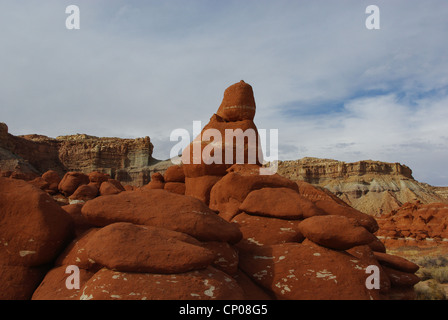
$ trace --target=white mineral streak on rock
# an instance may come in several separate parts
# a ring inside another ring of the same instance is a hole
[[[253,273],[253,277],[254,277],[260,280],[267,275],[267,270],[262,270],[258,272],[254,274]]]
[[[323,278],[325,280],[334,280],[336,284],[337,283],[336,276],[331,273],[331,272],[325,269],[317,272],[316,273],[316,277],[319,278]]]
[[[35,251],[23,250],[19,252],[19,254],[22,258],[23,257],[30,254],[34,254],[37,252]]]
[[[203,281],[204,285],[209,287],[209,289],[205,290],[204,293],[206,296],[212,297],[214,296],[213,292],[215,289],[215,287],[211,285],[209,286],[209,283],[207,279]]]
[[[248,238],[247,240],[250,242],[255,244],[259,246],[263,246],[264,245],[253,238]]]
[[[254,259],[273,259],[276,257],[261,256],[254,256]]]

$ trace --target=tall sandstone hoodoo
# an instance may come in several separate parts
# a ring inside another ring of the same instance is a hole
[[[304,182],[297,183],[278,174],[262,175],[259,163],[252,164],[245,160],[240,163],[213,164],[205,163],[176,165],[155,176],[156,183],[139,188],[119,188],[119,183],[106,174],[98,172],[87,175],[69,173],[59,182],[58,191],[82,198],[76,203],[60,206],[49,195],[49,184],[39,180],[33,183],[0,177],[0,216],[1,236],[0,284],[8,289],[1,293],[3,299],[68,300],[74,299],[127,300],[268,300],[413,299],[414,286],[420,279],[414,274],[419,267],[406,260],[387,254],[385,246],[374,234],[379,228],[375,218],[352,208],[333,195]],[[257,128],[253,122],[255,107],[252,90],[248,84],[241,82],[227,90],[220,108],[206,127],[223,128]],[[67,269],[79,267],[79,290],[66,287]],[[378,281],[373,288],[367,284],[372,266],[378,273]],[[105,184],[117,186],[114,192],[101,192]],[[24,217],[21,210],[24,203],[29,210]],[[217,143],[218,149],[223,150],[227,141]],[[26,227],[27,233],[21,233],[21,226]],[[185,184],[185,195],[180,191]],[[203,141],[205,146],[213,142]]]
[[[238,225],[242,233],[242,239],[235,245],[239,254],[239,268],[271,297],[277,299],[397,299],[406,295],[412,297],[414,284],[420,280],[410,270],[404,270],[397,263],[391,268],[397,272],[387,272],[380,261],[374,257],[376,251],[390,258],[383,244],[374,234],[378,229],[378,225],[374,218],[350,207],[336,197],[305,182],[296,183],[277,174],[267,175],[260,175],[260,163],[252,164],[215,165],[202,163],[196,165],[188,164],[183,165],[186,178],[186,191],[190,185],[197,187],[194,180],[209,176],[217,176],[216,180],[206,186],[199,195],[191,193],[199,199],[206,194],[209,207],[217,212],[224,219]],[[221,121],[226,128],[234,128],[236,124],[242,129],[255,127],[252,121],[249,126],[239,121],[251,121],[255,114],[255,101],[251,98],[252,88],[242,81],[228,88],[225,92],[223,102],[218,111],[204,128],[215,127],[214,122]],[[379,289],[367,289],[366,284],[366,268],[373,265],[381,272],[381,284]],[[202,150],[210,143],[199,138],[183,151],[183,160],[187,154],[191,161],[193,144],[200,143]],[[400,274],[403,280],[409,278],[409,281],[390,281],[388,274]]]
[[[203,129],[200,134],[182,153],[183,168],[185,175],[185,194],[198,198],[208,204],[210,191],[214,184],[218,182],[231,166],[236,163],[247,163],[260,164],[259,155],[259,138],[257,128],[253,120],[255,115],[256,106],[252,87],[243,81],[226,88],[222,102],[217,112],[211,117],[209,122]]]

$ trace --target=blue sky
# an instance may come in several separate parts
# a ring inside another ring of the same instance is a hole
[[[170,149],[176,143],[169,140],[170,132],[179,127],[192,131],[192,121],[201,120],[204,126],[220,105],[225,88],[243,79],[253,86],[257,107],[255,121],[259,129],[279,129],[279,156],[281,160],[296,159],[308,156],[349,161],[368,159],[402,163],[412,167],[415,179],[435,185],[448,185],[447,161],[448,157],[448,18],[448,2],[444,0],[346,1],[291,1],[243,0],[239,1],[185,0],[145,1],[87,0],[21,1],[3,0],[0,4],[0,35],[2,42],[0,53],[0,121],[7,123],[12,134],[38,133],[50,136],[83,133],[100,136],[133,137],[150,136],[155,146],[154,157],[161,159],[168,158]],[[80,6],[81,30],[65,29],[65,7],[72,4]],[[365,7],[375,3],[380,9],[380,30],[367,30]]]

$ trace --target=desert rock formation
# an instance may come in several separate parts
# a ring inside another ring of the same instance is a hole
[[[388,163],[369,160],[350,163],[330,159],[304,158],[296,161],[280,161],[278,167],[278,173],[292,180],[303,181],[328,190],[354,208],[373,216],[379,216],[399,208],[403,203],[419,201],[423,203],[448,202],[445,189],[433,187],[415,180],[412,175],[412,170],[407,166],[397,163]]]
[[[437,246],[448,246],[448,204],[444,203],[437,203],[425,204],[417,202],[415,203],[406,203],[398,209],[394,210],[378,219],[380,228],[377,233],[377,236],[390,247],[407,246],[432,247]]]
[[[141,187],[124,186],[106,173],[96,172],[91,173],[67,172],[58,180],[54,172],[48,172],[29,182],[9,177],[0,177],[0,283],[5,290],[0,291],[1,299],[100,300],[255,300],[330,300],[413,299],[414,286],[420,279],[414,274],[419,268],[411,262],[386,253],[386,248],[374,234],[379,230],[376,219],[351,207],[332,194],[305,182],[295,182],[278,174],[263,175],[259,164],[251,164],[246,161],[223,169],[221,165],[199,163],[193,166],[185,164],[167,169],[164,174],[154,173],[152,181]],[[211,124],[219,118],[219,128],[253,127],[251,103],[247,84],[239,82],[227,90],[219,112],[229,110],[223,116],[213,115]],[[79,287],[67,286],[68,270],[79,269]],[[372,266],[377,274],[374,287],[367,285]],[[172,192],[185,186],[185,192]],[[252,121],[248,127],[244,126],[245,121]]]

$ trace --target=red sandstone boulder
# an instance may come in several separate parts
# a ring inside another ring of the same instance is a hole
[[[277,299],[298,300],[364,300],[379,299],[379,293],[374,289],[368,290],[365,285],[366,279],[365,270],[367,266],[346,252],[331,250],[305,240],[302,244],[290,243],[258,247],[251,251],[240,253],[240,268],[256,282],[273,293]]]
[[[90,182],[89,178],[86,174],[78,172],[67,172],[64,176],[60,182],[58,186],[59,191],[67,197],[73,194],[80,185],[86,184],[86,185]]]
[[[373,251],[377,252],[386,253],[386,247],[382,241],[379,238],[374,235],[373,241],[367,244],[371,249]]]
[[[358,225],[356,221],[347,218],[343,216],[331,215],[327,215],[325,216],[316,216],[308,218],[299,223],[298,227],[300,231],[305,237],[314,242],[325,247],[340,250],[346,250],[356,246],[368,244],[374,240],[374,236],[363,227]]]
[[[0,264],[7,265],[37,266],[51,262],[59,251],[70,239],[73,233],[73,225],[70,216],[46,193],[23,181],[4,178],[0,178],[0,240],[2,244],[0,248]]]
[[[179,183],[185,182],[185,176],[183,168],[181,165],[174,165],[167,168],[164,174],[164,180],[166,183],[171,182],[181,182]]]
[[[96,228],[91,228],[78,236],[70,243],[58,257],[55,262],[55,266],[59,266],[76,265],[78,268],[95,272],[99,270],[102,266],[97,263],[88,256],[87,251],[87,245],[90,240],[95,234],[100,229]]]
[[[226,242],[219,242],[213,241],[211,242],[205,242],[201,244],[204,248],[210,249],[208,250],[212,251],[215,255],[215,259],[213,262],[212,266],[220,270],[221,270],[230,275],[235,275],[238,271],[238,251]]]
[[[78,200],[87,201],[93,199],[98,196],[99,192],[98,188],[97,188],[96,184],[89,183],[88,185],[80,185],[76,190],[69,198],[69,200]]]
[[[390,300],[416,300],[416,293],[414,287],[415,286],[407,286],[403,287],[392,287],[388,295]]]
[[[106,181],[112,184],[118,189],[121,191],[126,191],[126,190],[119,180],[113,179],[109,179]]]
[[[109,180],[110,179],[110,175],[108,174],[95,171],[93,172],[92,172],[88,175],[90,183],[93,184],[94,184],[99,190],[102,183]]]
[[[42,190],[47,190],[49,186],[49,183],[41,177],[38,177],[30,181],[29,182],[29,183]]]
[[[244,293],[235,280],[223,272],[212,267],[208,267],[205,269],[176,274],[129,273],[114,271],[104,268],[99,271],[91,278],[87,282],[82,289],[81,300],[195,300],[240,300],[244,298]]]
[[[69,269],[66,274],[67,266],[63,266],[57,267],[49,271],[39,286],[34,292],[32,296],[32,300],[79,300],[81,293],[81,289],[84,285],[94,274],[93,272],[87,271],[83,269],[79,269],[79,282],[80,288],[78,289],[74,288],[68,289],[66,283],[67,279],[72,273]]]
[[[1,285],[0,296],[0,300],[29,300],[45,275],[47,268],[45,267],[29,267],[14,265],[4,265],[0,263],[0,281]]]
[[[375,252],[373,253],[375,257],[379,262],[381,264],[387,267],[404,272],[410,273],[414,273],[418,271],[420,267],[416,264],[408,260],[401,257],[379,252]]]
[[[374,253],[368,245],[363,245],[359,246],[353,247],[345,251],[354,257],[354,261],[361,261],[362,265],[372,266],[376,266],[379,271],[379,282],[380,288],[379,286],[378,292],[382,295],[382,299],[388,300],[388,296],[391,288],[391,284],[389,279],[387,275],[383,269],[382,266],[375,257]],[[366,272],[366,280],[369,275]]]
[[[101,196],[118,194],[124,191],[125,191],[125,189],[121,184],[119,181],[112,179],[108,179],[108,180],[101,183],[101,188],[100,186],[99,192]]]
[[[268,290],[263,288],[255,283],[252,279],[239,269],[238,270],[237,274],[233,275],[233,277],[237,282],[242,289],[244,293],[244,300],[273,300],[273,298]]]
[[[181,194],[179,195],[184,195],[186,190],[186,188],[185,183],[179,182],[166,182],[164,185],[164,190],[174,193]]]
[[[378,267],[380,274],[380,278],[379,279],[380,283],[380,287],[378,292],[383,295],[383,299],[388,300],[387,296],[390,290],[391,286],[390,281],[382,266],[375,257],[375,252],[367,245],[360,246],[356,246],[345,251],[353,256],[356,260],[360,260],[363,265],[374,266]],[[366,272],[366,277],[369,276]]]
[[[49,264],[53,262],[59,252],[72,237],[73,227],[70,216],[45,192],[24,181],[1,177],[0,182],[0,283],[3,287],[0,291],[0,299],[7,300],[30,299],[32,294],[45,274]]]
[[[151,180],[148,184],[143,187],[146,189],[164,189],[165,182],[163,177],[161,173],[157,172],[151,176]]]
[[[146,226],[139,226],[129,223],[115,223],[107,226],[96,232],[89,240],[87,244],[87,251],[88,257],[101,265],[114,270],[125,272],[172,273],[180,273],[205,268],[213,262],[215,258],[215,254],[211,251],[200,246],[191,244],[195,239],[190,240],[189,243],[178,239],[186,236],[177,232],[161,228]]]
[[[236,83],[229,87],[225,90],[223,99],[221,104],[217,112],[217,114],[227,121],[253,120],[255,115],[256,108],[254,96],[252,87],[248,84],[241,80],[240,82]]]
[[[362,226],[366,228],[369,232],[373,233],[378,230],[378,224],[374,217],[370,216],[351,207],[331,193],[325,191],[311,185],[311,184],[301,181],[297,182],[299,194],[311,201],[320,209],[330,215],[337,215],[344,216],[348,218],[354,219]]]
[[[250,250],[253,246],[257,246],[279,244],[289,242],[303,242],[304,237],[299,230],[299,222],[297,221],[249,215],[243,212],[234,217],[231,221],[237,223],[243,235],[243,238],[237,245],[239,249]]]
[[[83,203],[73,203],[75,204],[70,204],[62,206],[60,207],[69,214],[72,219],[74,226],[75,235],[77,236],[81,234],[85,231],[95,226],[93,226],[93,225],[88,222],[86,218],[82,215],[81,210],[83,206]]]
[[[301,219],[312,216],[325,214],[322,210],[318,209],[311,201],[301,196],[294,190],[287,188],[263,188],[261,189],[252,191],[247,196],[239,208],[242,211],[256,215],[280,218],[289,219]]]
[[[58,186],[61,180],[60,176],[59,175],[56,171],[52,170],[49,170],[42,174],[42,177],[49,185],[47,190],[51,190],[53,192],[58,192]]]
[[[232,211],[236,203],[242,204],[248,194],[252,191],[264,188],[287,188],[298,191],[297,184],[292,181],[277,174],[271,175],[260,175],[252,170],[245,171],[230,172],[226,175],[214,185],[210,192],[210,208],[219,212],[222,213],[229,210],[229,204]]]
[[[173,193],[164,190],[152,189],[141,190],[121,193],[116,195],[102,196],[89,201],[83,206],[82,211],[83,215],[92,223],[98,226],[104,226],[116,222],[130,222],[136,224],[153,226],[186,233],[202,241],[227,241],[233,243],[238,242],[241,238],[241,233],[236,225],[228,222],[219,217],[215,212],[211,210],[202,202],[194,198]]]
[[[231,198],[228,202],[219,204],[220,211],[219,209],[219,216],[225,220],[230,222],[237,214],[241,213],[241,212],[239,208],[241,204],[241,202],[237,200]]]
[[[395,287],[411,287],[420,282],[420,278],[416,275],[415,274],[401,271],[383,265],[383,270],[385,271],[389,278],[392,286]]]
[[[192,178],[186,177],[185,180],[185,195],[194,197],[200,200],[208,205],[210,200],[210,191],[212,188],[222,177],[218,176],[204,175],[204,176]]]
[[[132,191],[136,189],[136,187],[129,185],[125,185],[122,187],[126,190],[124,191]]]

